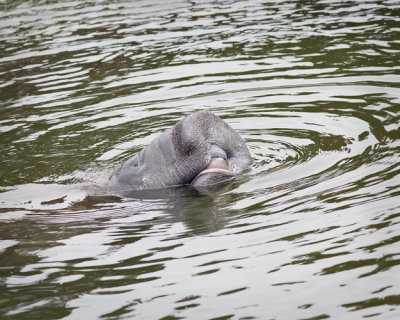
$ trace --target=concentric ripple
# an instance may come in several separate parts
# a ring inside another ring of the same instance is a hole
[[[396,319],[400,317],[399,243],[400,183],[400,41],[400,4],[396,1],[163,1],[5,1],[0,2],[0,271],[0,319],[26,319],[352,319],[359,318]],[[223,118],[246,140],[255,164],[224,190],[208,196],[176,196],[165,199],[126,199],[105,195],[102,187],[115,167],[185,116],[196,110],[210,110]]]

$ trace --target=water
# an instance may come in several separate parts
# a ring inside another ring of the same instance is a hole
[[[400,64],[400,3],[396,1],[213,1],[7,1],[0,1],[0,240],[0,319],[249,319],[400,319],[400,188]],[[184,116],[196,110],[210,110],[223,118],[246,139],[255,164],[231,185],[213,195],[164,199],[122,199],[102,194],[100,188],[114,168]]]

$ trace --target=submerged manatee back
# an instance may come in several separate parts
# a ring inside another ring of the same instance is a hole
[[[236,174],[250,166],[252,162],[250,153],[244,141],[237,132],[230,127],[227,123],[213,113],[206,111],[200,111],[189,115],[181,120],[170,129],[159,136],[141,151],[130,158],[116,171],[111,175],[108,188],[109,192],[123,192],[131,190],[144,190],[187,185],[191,183],[196,176],[210,164],[212,157],[225,157],[232,174]]]

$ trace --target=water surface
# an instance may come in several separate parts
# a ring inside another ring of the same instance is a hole
[[[400,3],[396,1],[115,1],[4,1],[0,2],[0,313],[1,319],[261,319],[396,319],[400,317],[400,178],[400,37]],[[114,168],[185,116],[197,110],[210,110],[223,118],[246,140],[255,164],[228,187],[212,195],[149,199],[127,199],[103,195],[101,188]]]

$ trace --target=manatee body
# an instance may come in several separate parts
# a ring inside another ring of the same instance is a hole
[[[108,191],[114,193],[122,193],[137,190],[145,190],[184,186],[190,186],[194,188],[199,188],[223,184],[233,179],[238,173],[251,165],[252,159],[246,144],[236,131],[220,118],[209,111],[201,111],[189,115],[181,120],[170,129],[159,136],[146,147],[130,158],[117,170],[109,178]]]

